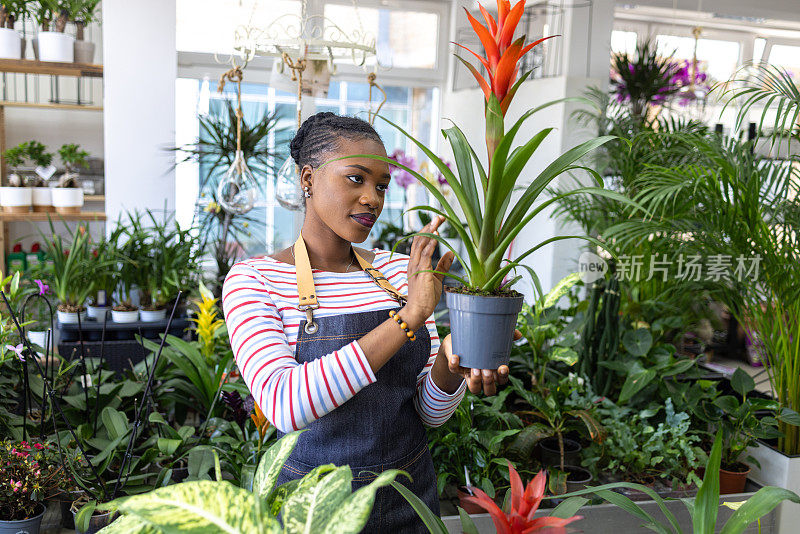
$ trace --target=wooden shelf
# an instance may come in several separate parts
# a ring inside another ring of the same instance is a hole
[[[6,213],[0,212],[0,222],[7,222],[26,221],[30,222],[47,221],[49,217],[54,221],[62,220],[78,221],[82,220],[91,221],[106,221],[106,216],[105,212],[95,211],[87,211],[75,214],[59,214],[55,212],[39,212],[17,213]]]
[[[105,196],[103,195],[84,195],[84,201],[87,202],[104,202],[105,200]]]
[[[0,101],[0,107],[19,108],[51,109],[68,110],[104,111],[102,106],[69,104],[47,103],[20,102],[8,101]]]
[[[25,73],[32,74],[89,77],[101,78],[103,75],[103,66],[99,65],[75,63],[57,62],[46,62],[34,60],[12,59],[0,59],[0,72]]]

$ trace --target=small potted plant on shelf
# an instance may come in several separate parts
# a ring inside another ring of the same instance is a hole
[[[44,501],[60,492],[66,481],[65,472],[50,444],[25,441],[18,442],[7,440],[0,443],[0,496],[0,532],[16,533],[20,532],[34,534],[38,533],[45,510]]]
[[[53,262],[50,273],[49,282],[50,287],[58,301],[57,311],[58,321],[63,324],[78,323],[78,314],[81,313],[81,321],[85,321],[86,311],[84,304],[91,290],[91,280],[95,273],[96,264],[90,261],[89,244],[89,236],[84,225],[78,225],[72,234],[70,242],[66,246],[61,236],[57,234],[51,220],[50,227],[51,232],[49,236],[42,233],[42,238],[47,256]]]
[[[102,321],[105,317],[107,312],[111,310],[112,297],[119,281],[118,270],[117,272],[119,238],[125,231],[124,227],[117,225],[109,235],[92,246],[92,255],[97,264],[105,266],[95,270],[95,275],[92,280],[93,287],[90,296],[90,303],[87,307],[89,317]]]
[[[542,202],[540,197],[550,183],[563,173],[575,169],[578,161],[596,148],[611,140],[609,136],[599,137],[570,149],[544,168],[512,203],[512,196],[527,164],[553,128],[545,128],[512,150],[513,140],[528,118],[538,111],[563,100],[551,102],[526,111],[510,128],[506,129],[505,116],[515,94],[532,72],[518,73],[518,64],[521,57],[549,36],[526,45],[524,36],[512,41],[515,29],[523,14],[525,2],[518,2],[512,7],[504,0],[498,2],[498,20],[482,9],[487,25],[483,26],[467,10],[467,16],[484,47],[487,58],[475,55],[488,72],[488,82],[467,60],[461,60],[475,77],[485,97],[484,110],[488,168],[485,167],[464,134],[456,125],[442,131],[452,148],[456,169],[452,170],[424,144],[384,117],[379,116],[405,135],[417,146],[444,177],[457,201],[457,206],[451,205],[439,189],[414,170],[390,158],[369,154],[345,156],[377,159],[405,170],[427,189],[442,207],[418,206],[413,208],[432,212],[444,218],[458,233],[467,255],[463,259],[445,237],[428,233],[421,233],[446,245],[464,268],[466,276],[446,275],[459,280],[464,287],[447,287],[445,295],[450,314],[453,352],[459,355],[462,367],[492,369],[508,363],[516,319],[523,302],[523,296],[509,287],[522,277],[513,275],[518,271],[530,273],[538,293],[543,294],[535,271],[521,262],[539,248],[551,242],[580,237],[603,247],[599,240],[586,236],[556,236],[526,250],[520,250],[513,262],[505,259],[511,244],[535,216],[546,212],[549,206],[563,197],[578,194],[602,195],[630,205],[631,201],[618,193],[602,189],[602,179],[593,171],[587,171],[601,187],[584,187],[558,194]],[[463,214],[467,228],[462,225],[459,211]]]
[[[94,62],[95,50],[95,43],[84,40],[84,31],[87,25],[95,20],[96,10],[99,4],[99,0],[74,0],[72,7],[71,17],[76,26],[76,39],[74,45],[74,61],[77,63],[85,63],[90,64]]]
[[[84,203],[84,196],[83,191],[78,185],[77,180],[79,176],[78,171],[78,166],[88,167],[87,159],[88,153],[80,149],[79,145],[75,144],[65,144],[57,151],[66,168],[64,173],[59,180],[57,187],[52,190],[52,198],[53,204],[57,212],[62,214],[73,213],[80,213],[82,207]]]
[[[15,22],[22,19],[27,12],[28,7],[30,3],[28,0],[4,0],[0,2],[0,58],[9,59],[21,59],[24,55],[25,42],[20,35],[14,28]]]
[[[136,322],[139,318],[139,308],[132,303],[135,288],[142,279],[144,268],[147,264],[147,247],[145,241],[146,234],[134,226],[123,224],[121,218],[117,221],[117,227],[124,228],[125,242],[118,246],[116,270],[117,276],[117,297],[112,308],[112,321],[120,323],[129,323]],[[133,222],[137,221],[129,212],[128,217]]]
[[[41,61],[62,62],[74,62],[74,37],[65,33],[66,26],[70,18],[71,0],[39,0],[39,8],[34,12],[41,29],[37,37],[38,57]]]
[[[2,210],[7,213],[26,213],[31,210],[32,198],[32,188],[27,186],[27,179],[20,174],[20,167],[24,164],[27,154],[27,143],[23,143],[13,148],[6,150],[3,155],[12,172],[8,177],[8,185],[0,188],[0,205],[2,205]]]
[[[32,190],[33,210],[36,212],[53,212],[51,188],[47,187],[47,182],[57,170],[52,166],[53,154],[47,151],[47,147],[43,144],[37,141],[31,141],[27,143],[27,153],[30,160],[36,165],[35,172],[36,174],[33,179],[33,192]]]

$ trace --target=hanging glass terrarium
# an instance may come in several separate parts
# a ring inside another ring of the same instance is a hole
[[[300,189],[300,178],[297,172],[297,166],[289,156],[279,170],[276,179],[275,197],[279,204],[283,207],[290,210],[298,210],[302,209],[303,205],[302,195]]]
[[[237,149],[234,159],[225,176],[220,182],[217,188],[217,201],[223,209],[229,212],[241,215],[251,211],[259,197],[259,186],[247,165],[243,152]]]

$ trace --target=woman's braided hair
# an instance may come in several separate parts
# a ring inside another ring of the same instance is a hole
[[[323,161],[322,154],[336,151],[339,147],[338,141],[342,137],[353,140],[368,138],[382,143],[380,136],[369,123],[359,118],[348,116],[341,116],[331,112],[319,112],[307,118],[302,124],[290,144],[290,153],[296,164],[301,168],[307,164],[317,168]]]

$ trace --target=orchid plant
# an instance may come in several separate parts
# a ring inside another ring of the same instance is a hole
[[[441,216],[458,232],[469,261],[464,260],[445,237],[421,231],[408,237],[423,235],[444,243],[465,268],[465,277],[442,273],[460,281],[467,290],[479,294],[507,294],[506,288],[522,277],[517,275],[504,284],[507,275],[520,267],[528,271],[538,292],[542,295],[541,286],[535,272],[521,260],[548,243],[576,237],[602,245],[597,239],[585,236],[554,236],[521,253],[514,261],[503,260],[513,241],[535,216],[544,212],[553,203],[566,196],[589,193],[609,197],[628,204],[632,203],[617,193],[598,187],[584,187],[565,192],[534,205],[550,183],[562,173],[583,168],[602,186],[602,180],[597,173],[577,163],[585,155],[613,138],[609,136],[593,139],[568,150],[549,165],[525,187],[521,196],[511,203],[511,198],[524,169],[538,148],[554,128],[546,128],[512,150],[513,140],[526,120],[543,108],[566,101],[562,99],[526,111],[508,130],[505,126],[505,116],[519,87],[530,76],[531,70],[519,75],[519,61],[529,50],[552,37],[545,37],[527,44],[525,35],[514,40],[515,31],[525,9],[525,1],[521,0],[512,7],[509,0],[498,0],[498,19],[494,18],[484,7],[479,7],[487,25],[482,24],[467,11],[467,17],[483,45],[485,57],[469,50],[487,71],[488,80],[481,75],[475,66],[457,56],[475,77],[485,97],[484,108],[488,165],[487,169],[457,124],[442,131],[452,149],[456,168],[452,171],[442,159],[396,124],[385,118],[381,118],[399,130],[415,144],[443,176],[451,188],[467,224],[462,225],[457,211],[434,184],[424,178],[419,172],[400,162],[386,157],[366,154],[345,157],[367,157],[384,161],[405,171],[418,180],[441,205],[441,209],[428,205],[415,206],[410,210],[425,210]]]

